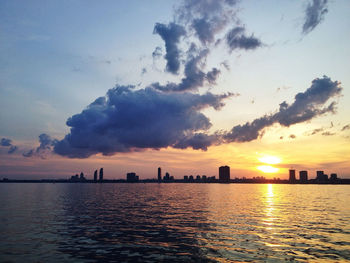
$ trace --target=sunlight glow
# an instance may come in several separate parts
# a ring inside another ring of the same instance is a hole
[[[258,158],[259,161],[263,163],[270,164],[270,165],[272,164],[276,164],[281,163],[281,159],[279,157],[273,156],[269,156],[268,155]]]
[[[265,173],[275,173],[279,171],[279,168],[274,167],[269,165],[261,165],[263,166],[258,166],[257,169]]]

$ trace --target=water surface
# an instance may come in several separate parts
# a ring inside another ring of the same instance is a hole
[[[179,262],[208,261],[219,262],[280,261],[284,260],[300,262],[336,262],[350,260],[350,185],[279,185],[257,184],[81,184],[10,184],[0,184],[0,262],[7,262],[153,262]]]

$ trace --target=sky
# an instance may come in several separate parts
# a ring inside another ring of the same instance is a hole
[[[158,166],[178,179],[188,175],[218,176],[218,167],[225,164],[231,166],[231,178],[256,176],[288,178],[288,169],[308,170],[310,178],[315,178],[315,170],[324,170],[326,174],[337,173],[340,178],[350,178],[350,64],[350,20],[349,16],[350,4],[348,0],[263,1],[211,0],[92,1],[88,0],[38,1],[2,0],[0,7],[0,179],[5,177],[13,179],[67,178],[76,173],[84,172],[91,179],[94,170],[103,167],[107,179],[124,178],[127,172],[135,172],[142,178],[156,178]]]

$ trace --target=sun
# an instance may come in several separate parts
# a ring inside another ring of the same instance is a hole
[[[281,158],[280,158],[276,156],[266,155],[264,155],[258,158],[258,160],[265,165],[256,166],[258,167],[256,168],[264,173],[275,173],[279,171],[279,168],[273,166],[271,165],[275,165],[281,163]]]
[[[279,171],[279,168],[274,167],[269,165],[260,165],[262,166],[258,166],[257,169],[265,173],[275,173]]]

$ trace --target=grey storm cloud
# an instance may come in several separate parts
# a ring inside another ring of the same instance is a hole
[[[8,152],[8,154],[11,154],[15,152],[16,150],[17,152],[18,147],[12,144],[12,140],[7,138],[2,138],[0,142],[0,145],[5,147],[9,147]]]
[[[323,78],[317,78],[313,80],[311,86],[305,92],[297,94],[293,103],[290,105],[284,101],[280,105],[279,111],[275,113],[258,118],[251,122],[248,122],[242,125],[234,126],[231,131],[224,135],[224,139],[228,142],[245,142],[254,140],[264,135],[264,129],[276,123],[288,127],[295,124],[307,121],[327,113],[335,113],[336,101],[332,101],[329,105],[325,105],[330,99],[341,95],[342,88],[340,86],[340,82],[336,81],[332,81],[329,77],[323,75]]]
[[[305,21],[303,25],[303,33],[306,34],[310,32],[315,29],[316,26],[323,20],[326,13],[328,12],[327,5],[328,0],[312,0],[308,5],[306,8],[305,13]]]
[[[148,148],[157,149],[169,147],[178,148],[191,148],[206,150],[208,146],[219,143],[218,135],[208,135],[208,130],[212,125],[209,119],[200,111],[205,108],[211,107],[218,110],[224,105],[223,100],[231,96],[230,94],[216,95],[208,93],[202,95],[189,93],[164,93],[151,88],[136,90],[134,86],[118,86],[108,91],[106,97],[98,98],[79,114],[74,115],[67,120],[67,124],[70,128],[70,133],[62,140],[57,142],[54,147],[54,153],[73,158],[85,158],[98,153],[105,155],[112,155],[118,152],[128,152]]]
[[[196,90],[201,87],[205,84],[215,84],[216,81],[221,72],[220,70],[214,67],[213,69],[205,73],[201,68],[201,65],[205,65],[205,60],[210,50],[205,49],[195,55],[190,51],[187,63],[185,65],[184,73],[185,77],[181,79],[180,83],[168,83],[164,85],[157,83],[153,83],[152,86],[156,89],[166,92],[181,92],[185,91]],[[195,47],[192,48],[195,49]]]
[[[35,149],[31,149],[28,151],[23,153],[22,155],[25,157],[29,157],[38,156],[42,158],[45,158],[47,154],[51,152],[53,148],[58,141],[57,139],[52,138],[48,135],[44,133],[39,135],[39,141],[40,145]]]
[[[230,50],[231,51],[235,49],[243,49],[247,50],[251,49],[255,49],[263,45],[262,44],[261,41],[257,38],[253,36],[255,35],[247,36],[245,33],[245,28],[240,26],[239,26],[232,29],[227,33],[226,38],[226,42]]]
[[[157,34],[164,40],[165,44],[166,53],[164,58],[165,58],[167,62],[166,67],[167,71],[174,74],[177,74],[180,67],[180,50],[178,47],[179,41],[180,43],[180,38],[186,34],[185,28],[183,26],[173,23],[169,23],[168,25],[157,23],[154,28],[154,33]]]

